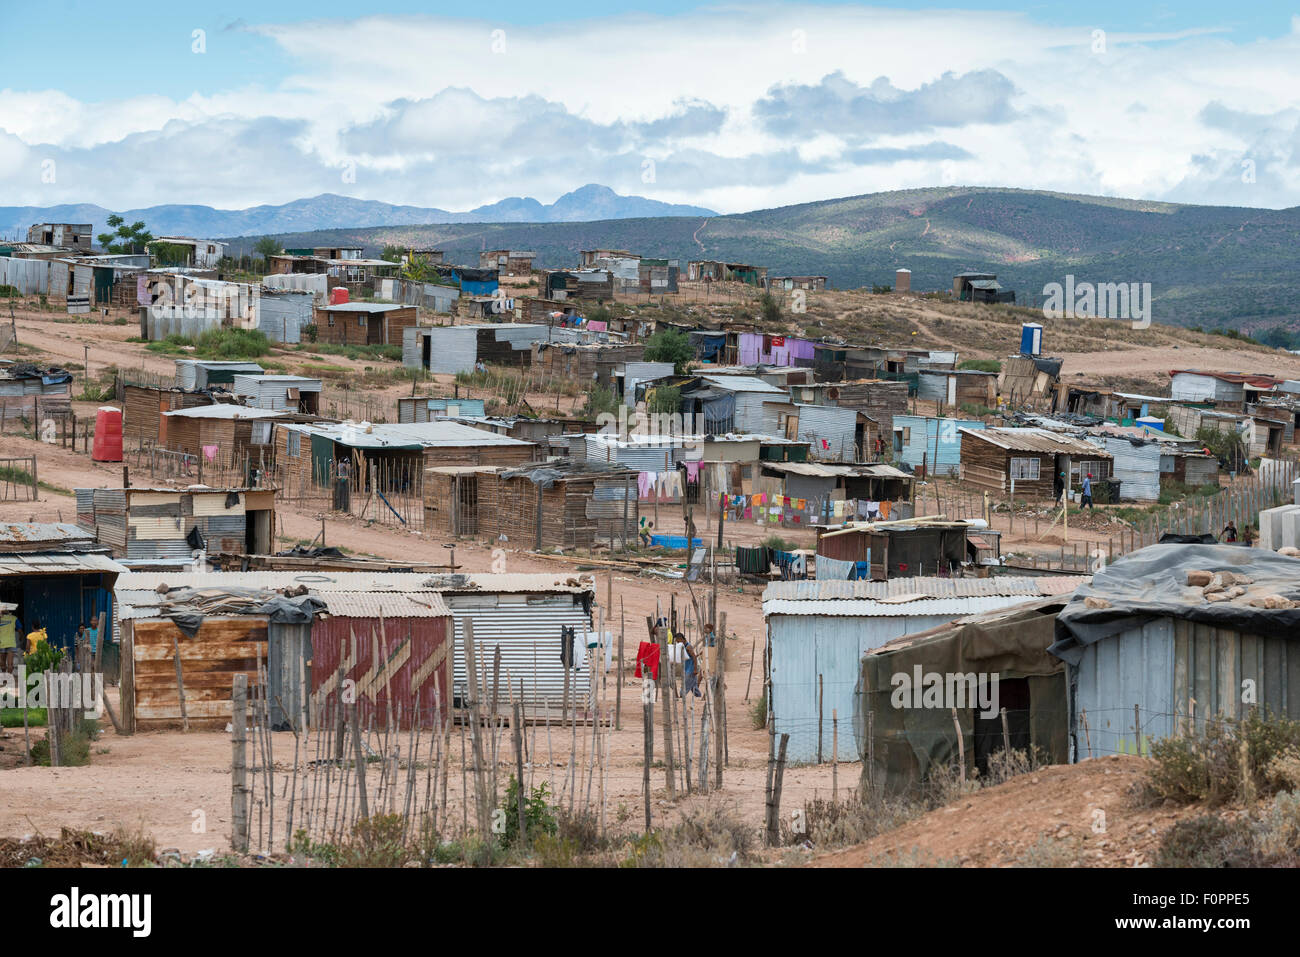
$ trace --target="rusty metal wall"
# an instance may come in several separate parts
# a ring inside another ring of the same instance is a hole
[[[337,720],[340,662],[343,667],[342,678],[354,681],[355,697],[361,727],[387,728],[390,702],[394,726],[408,727],[418,708],[418,727],[433,727],[436,718],[435,687],[440,689],[443,716],[449,712],[449,688],[451,676],[448,617],[389,618],[383,621],[382,632],[379,619],[332,616],[316,619],[311,632],[312,653],[310,719],[314,723],[323,719],[327,727]]]

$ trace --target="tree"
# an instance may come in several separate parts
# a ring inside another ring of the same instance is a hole
[[[763,320],[768,323],[773,323],[780,322],[782,318],[781,310],[780,306],[770,292],[764,292],[759,299],[760,312]]]
[[[275,239],[269,236],[260,238],[254,245],[255,252],[262,256],[269,269],[269,257],[279,254],[282,250],[281,244]]]
[[[675,374],[684,374],[689,363],[695,358],[694,351],[686,334],[671,328],[666,328],[657,332],[646,341],[643,356],[645,361],[673,363]]]
[[[107,226],[116,231],[98,234],[97,239],[103,249],[110,254],[132,254],[145,252],[148,244],[153,241],[153,236],[146,228],[144,221],[138,221],[128,226],[120,215],[112,214],[106,220]]]

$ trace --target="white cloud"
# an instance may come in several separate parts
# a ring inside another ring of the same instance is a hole
[[[1300,55],[1300,17],[1281,37],[1240,44],[1207,30],[1145,35],[1107,34],[1099,52],[1090,26],[1046,27],[1019,13],[772,6],[711,9],[678,16],[595,16],[559,26],[519,27],[487,20],[381,16],[246,27],[272,40],[295,69],[275,90],[246,85],[235,76],[229,88],[176,100],[152,94],[99,103],[80,102],[56,90],[0,90],[0,170],[8,203],[94,202],[119,207],[179,201],[239,208],[328,191],[393,202],[462,209],[519,194],[548,201],[584,182],[603,182],[618,190],[732,211],[879,190],[954,182],[1269,206],[1300,204],[1295,63]],[[1243,157],[1255,161],[1255,183],[1232,182]],[[52,157],[59,166],[56,183],[41,182],[40,162]],[[641,181],[644,159],[656,160],[655,182]],[[355,162],[356,183],[344,183],[340,170]]]

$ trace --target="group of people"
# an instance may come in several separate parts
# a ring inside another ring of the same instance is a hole
[[[1084,476],[1081,486],[1080,508],[1085,508],[1093,509],[1092,486],[1092,474],[1088,473]],[[1065,472],[1059,472],[1054,482],[1054,499],[1056,504],[1061,504],[1064,498],[1067,481]]]
[[[20,654],[24,657],[33,653],[41,642],[49,643],[49,635],[39,618],[32,618],[31,629],[24,633],[23,622],[11,612],[0,613],[0,671],[13,672],[18,663],[17,659]],[[87,646],[91,655],[95,655],[98,639],[97,628],[81,622],[74,637],[74,648]],[[19,647],[19,638],[23,640],[21,651]]]

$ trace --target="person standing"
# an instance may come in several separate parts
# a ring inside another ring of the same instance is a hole
[[[1237,540],[1238,533],[1234,524],[1230,521],[1225,527],[1220,535],[1224,543],[1235,543]]]
[[[693,693],[697,698],[702,696],[698,686],[699,666],[696,654],[690,642],[686,640],[685,636],[679,634],[678,639],[682,644],[685,657],[683,664],[683,695]]]
[[[1056,505],[1062,503],[1065,485],[1065,473],[1060,471],[1054,479],[1054,501]]]
[[[34,652],[38,643],[42,641],[48,642],[48,636],[46,630],[42,627],[38,618],[33,618],[32,625],[32,630],[26,635],[26,653],[30,654]]]
[[[16,653],[18,630],[18,620],[11,612],[6,611],[0,615],[0,668],[6,673],[12,673],[15,668],[14,658]]]
[[[1085,507],[1093,510],[1091,479],[1092,481],[1092,474],[1088,472],[1083,481],[1082,486],[1081,509]]]

